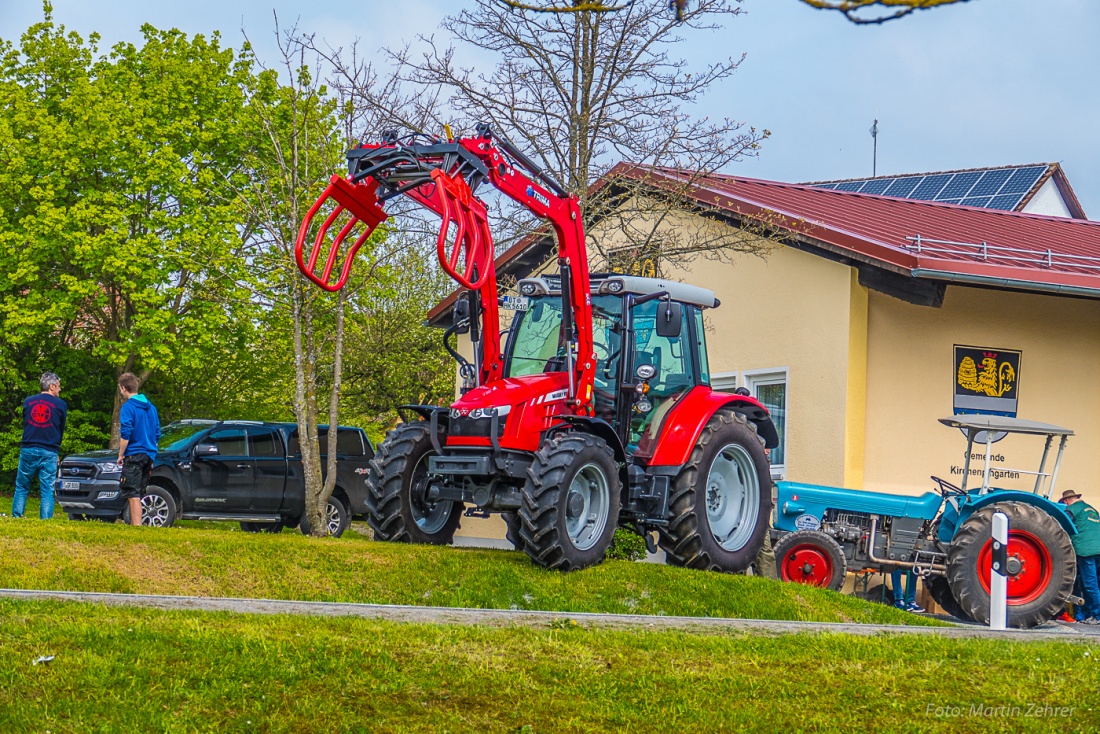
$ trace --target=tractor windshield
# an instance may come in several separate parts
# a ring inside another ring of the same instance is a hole
[[[511,327],[513,332],[509,345],[507,376],[512,377],[566,370],[564,339],[561,334],[562,314],[562,302],[559,295],[547,295],[529,299],[527,310],[517,311]],[[615,296],[594,296],[593,303],[594,346],[597,356],[595,390],[613,390],[618,376],[618,367],[621,354],[620,336],[612,330],[622,315],[622,298]]]

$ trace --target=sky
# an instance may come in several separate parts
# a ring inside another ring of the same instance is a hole
[[[919,13],[881,26],[855,26],[837,14],[815,10],[795,0],[743,0],[744,13],[713,32],[691,32],[682,52],[691,64],[747,54],[739,70],[698,104],[695,114],[731,118],[773,132],[758,158],[735,164],[728,173],[780,181],[799,182],[869,176],[872,171],[872,121],[879,119],[877,173],[884,175],[1039,162],[1060,162],[1089,218],[1100,219],[1100,137],[1095,126],[1100,117],[1100,46],[1094,39],[1100,27],[1100,2],[1093,0],[982,0]],[[102,50],[119,41],[139,41],[141,24],[207,34],[218,29],[227,45],[239,46],[244,28],[261,58],[275,62],[273,10],[283,25],[293,24],[339,47],[358,39],[365,51],[416,39],[417,34],[446,36],[436,29],[441,18],[464,5],[463,0],[333,0],[308,2],[280,0],[94,0],[53,0],[55,21],[84,35],[99,32]],[[42,0],[0,0],[0,38],[13,41],[42,16]]]

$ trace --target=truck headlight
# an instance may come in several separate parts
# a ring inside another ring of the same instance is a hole
[[[123,468],[121,464],[110,462],[99,464],[100,473],[106,474],[115,473],[121,473]]]

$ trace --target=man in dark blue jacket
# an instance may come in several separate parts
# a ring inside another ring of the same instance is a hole
[[[13,517],[23,517],[32,478],[38,476],[41,499],[39,511],[41,519],[52,519],[54,504],[54,482],[57,477],[59,448],[64,433],[67,415],[67,404],[58,397],[60,390],[60,378],[52,372],[46,372],[40,376],[41,393],[26,398],[23,403],[23,430],[12,510]]]
[[[139,380],[134,374],[127,372],[118,377],[118,385],[123,401],[119,414],[120,436],[118,463],[123,466],[120,484],[121,497],[128,500],[132,525],[142,525],[142,509],[141,500],[145,495],[153,464],[156,457],[161,431],[157,410],[144,395],[138,394]]]

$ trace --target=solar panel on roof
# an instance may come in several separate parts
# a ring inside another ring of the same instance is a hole
[[[935,198],[946,184],[951,178],[951,174],[936,174],[938,175],[926,176],[916,188],[909,198],[931,200]]]
[[[961,200],[960,205],[978,207],[986,207],[990,202],[993,197],[969,197]]]
[[[884,195],[904,198],[909,196],[918,185],[922,181],[923,177],[909,177],[894,179],[888,189],[885,190]]]
[[[999,193],[1005,194],[1012,193],[1026,193],[1037,182],[1039,178],[1046,169],[1046,167],[1031,167],[1017,169]]]
[[[874,180],[868,180],[860,190],[860,193],[867,194],[880,195],[885,192],[889,185],[893,183],[893,179],[878,179]]]
[[[999,190],[1004,183],[1011,175],[1012,171],[1008,169],[986,171],[981,178],[970,191],[970,196],[991,196],[997,194]]]
[[[1015,210],[1022,196],[1021,194],[1012,194],[1008,195],[1001,195],[993,197],[987,208],[1009,211]]]
[[[956,173],[951,180],[936,198],[936,200],[944,200],[963,197],[968,193],[974,184],[982,175],[978,172]]]
[[[1042,165],[931,174],[826,182],[813,186],[835,190],[965,205],[1012,211],[1018,207],[1023,197],[1047,171],[1049,167]]]

